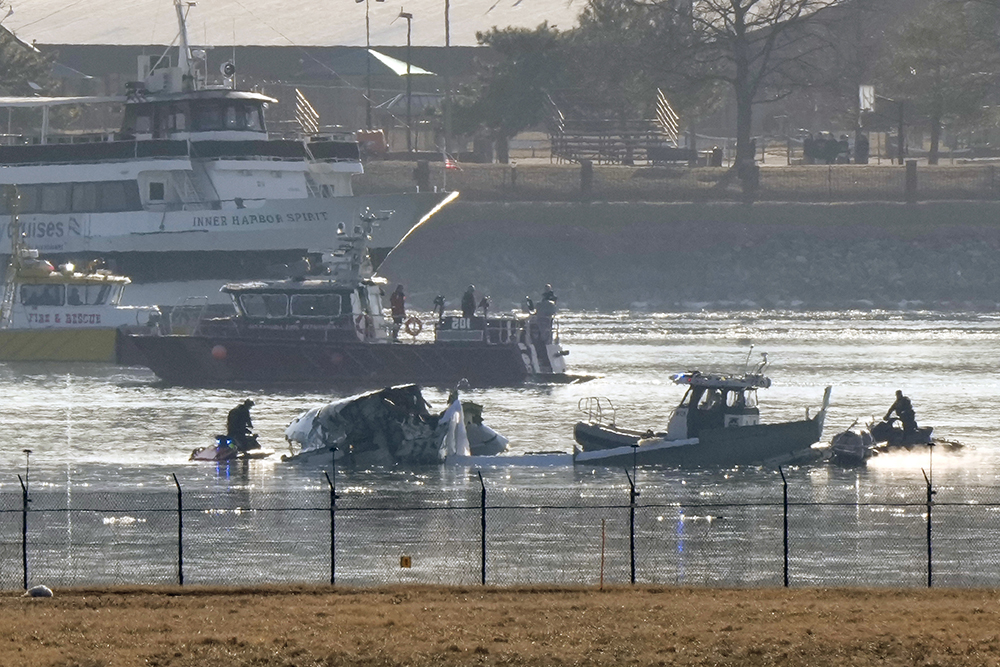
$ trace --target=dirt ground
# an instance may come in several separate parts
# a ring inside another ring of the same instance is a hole
[[[571,589],[542,588],[518,589],[417,587],[368,590],[287,588],[249,589],[178,588],[57,590],[54,598],[23,598],[12,592],[0,598],[0,666],[100,667],[126,665],[297,667],[348,665],[675,665],[943,666],[1000,664],[1000,595],[995,590],[858,590],[850,589],[734,590],[661,588]]]

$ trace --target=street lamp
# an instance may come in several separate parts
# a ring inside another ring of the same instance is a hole
[[[444,141],[446,154],[450,152],[451,148],[451,130],[452,122],[450,70],[446,67],[444,77],[445,88],[444,125]],[[452,61],[450,55],[450,4],[449,0],[445,0],[445,46],[446,62],[450,65]]]
[[[398,17],[407,20],[406,80],[406,121],[407,153],[412,152],[411,124],[411,29],[413,16],[412,13],[402,11],[402,7]]]
[[[369,16],[370,0],[355,0],[356,3],[365,2],[366,6],[366,13],[365,17],[366,27],[366,50],[365,54],[366,64],[366,126],[368,130],[372,130],[372,106],[371,99],[372,95],[371,86],[371,56],[370,51],[371,47],[370,40],[370,21]],[[386,0],[374,0],[377,2],[383,2]]]

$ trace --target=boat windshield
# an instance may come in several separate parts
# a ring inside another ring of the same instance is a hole
[[[255,100],[212,99],[191,101],[183,100],[167,103],[149,103],[128,105],[122,128],[124,135],[149,134],[159,138],[166,137],[175,132],[197,132],[231,130],[265,133],[262,104]]]
[[[59,284],[23,284],[20,291],[21,303],[27,306],[60,306],[64,305],[65,299],[65,285]]]
[[[253,318],[279,318],[286,317],[288,313],[288,298],[287,294],[263,293],[246,293],[240,295],[236,301],[237,307],[244,315]]]
[[[108,284],[103,284],[99,285],[70,285],[67,289],[67,305],[73,306],[90,305],[102,305],[108,302],[108,299],[112,292],[112,285]]]
[[[342,300],[339,294],[294,294],[291,299],[291,315],[302,317],[332,317],[342,314]],[[350,313],[350,305],[348,300],[348,308],[346,312]]]

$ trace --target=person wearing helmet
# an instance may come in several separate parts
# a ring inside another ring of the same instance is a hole
[[[475,314],[477,306],[477,302],[475,294],[475,286],[470,284],[463,295],[461,304],[463,317],[468,318],[472,318]]]
[[[252,436],[252,422],[249,409],[255,405],[254,401],[248,398],[229,411],[227,419],[227,436],[232,444],[242,451],[247,451],[260,446],[256,442],[256,438]]]

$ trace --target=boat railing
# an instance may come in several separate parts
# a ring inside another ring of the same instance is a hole
[[[614,426],[616,422],[616,409],[612,401],[608,398],[604,397],[591,396],[582,398],[578,401],[578,408],[581,412],[586,413],[588,422],[594,424],[606,424],[610,426]]]
[[[169,333],[175,335],[196,335],[204,318],[208,303],[208,296],[187,297],[176,305],[170,307],[167,319]]]

